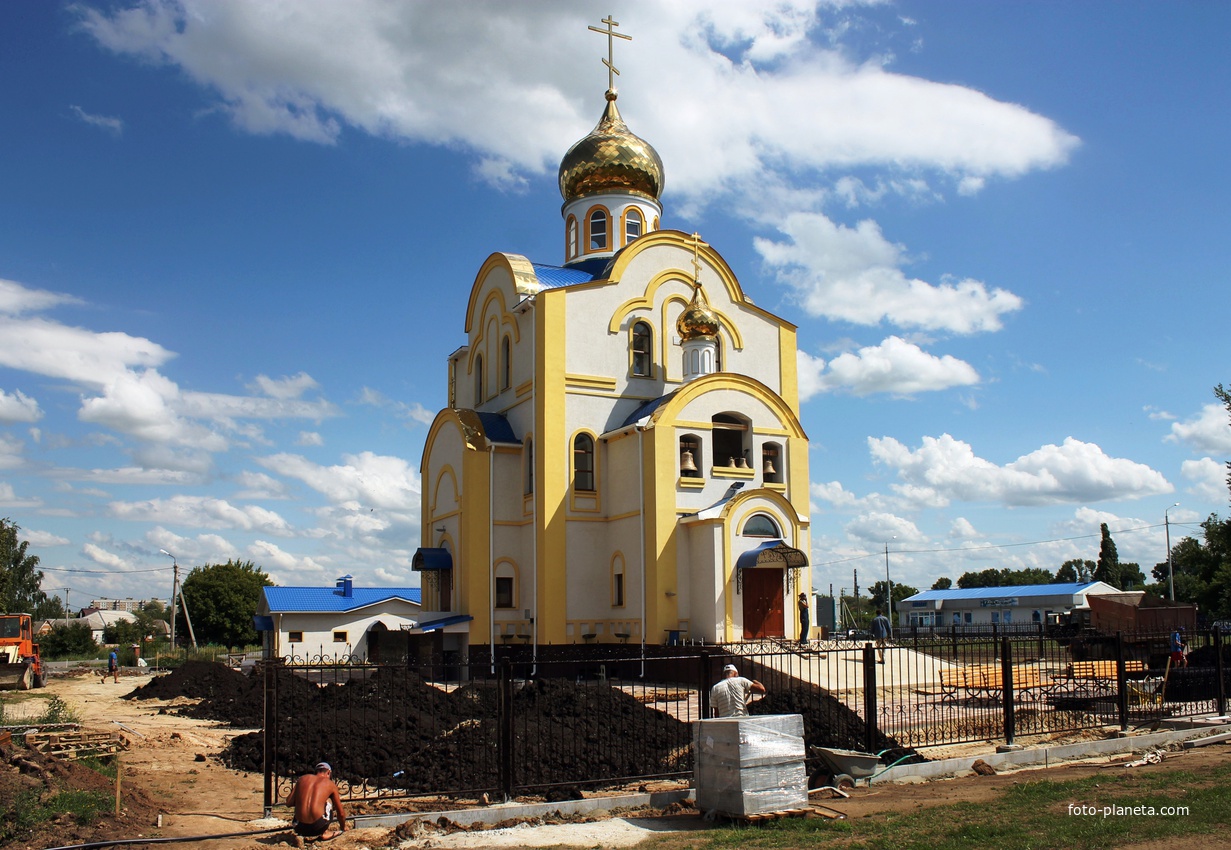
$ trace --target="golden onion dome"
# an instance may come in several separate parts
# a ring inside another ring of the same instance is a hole
[[[714,312],[700,298],[701,288],[698,284],[694,290],[693,299],[681,314],[676,323],[677,332],[683,342],[698,339],[715,339],[718,335],[720,328],[720,321]]]
[[[615,102],[618,94],[609,89],[606,93],[607,104],[604,113],[592,132],[572,146],[562,160],[559,171],[559,188],[566,203],[585,196],[601,192],[625,192],[645,196],[657,201],[663,188],[663,166],[659,155],[651,145],[631,132],[621,117]]]

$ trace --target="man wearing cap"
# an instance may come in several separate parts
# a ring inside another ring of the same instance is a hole
[[[734,664],[727,664],[723,669],[724,677],[710,690],[710,704],[719,717],[733,717],[748,716],[747,704],[752,693],[760,694],[766,693],[766,688],[761,682],[741,677]]]
[[[292,825],[295,834],[307,838],[332,838],[332,835],[325,835],[330,826],[332,813],[336,810],[340,831],[346,831],[346,821],[337,786],[332,780],[331,766],[326,762],[319,762],[315,768],[315,772],[303,775],[296,782],[286,801],[295,810]]]

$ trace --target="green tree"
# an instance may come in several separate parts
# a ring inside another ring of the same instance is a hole
[[[933,590],[942,590],[951,589],[953,582],[949,577],[942,576],[935,581],[931,588]]]
[[[259,640],[253,620],[263,587],[272,585],[269,577],[252,563],[230,560],[224,564],[194,567],[183,581],[182,590],[198,643],[212,643],[235,647],[253,644]],[[188,635],[187,624],[181,609],[177,617],[177,634]]]
[[[886,581],[876,581],[869,589],[869,593],[872,599],[873,605],[888,614],[890,609],[885,606],[886,590]],[[901,583],[893,583],[892,587],[893,611],[897,611],[897,607],[901,601],[919,592],[918,589]]]
[[[1101,541],[1098,561],[1092,577],[1094,581],[1101,581],[1123,590],[1123,583],[1117,550],[1107,524],[1103,523],[1101,527]]]
[[[1195,603],[1211,620],[1231,617],[1231,518],[1222,521],[1216,514],[1212,514],[1202,523],[1203,541],[1187,536],[1172,546],[1171,555],[1176,601]],[[1152,573],[1165,595],[1168,582],[1168,564],[1164,561],[1154,566]]]
[[[1214,389],[1214,394],[1223,404],[1230,418],[1231,416],[1231,390],[1227,390],[1220,382]],[[1225,463],[1228,469],[1227,484],[1230,492],[1231,490],[1231,459]]]
[[[127,646],[135,643],[140,644],[148,632],[138,620],[119,619],[103,627],[103,643]]]
[[[89,656],[97,651],[98,646],[93,639],[91,630],[86,624],[78,622],[67,625],[55,625],[51,631],[39,638],[40,654],[44,659],[55,659],[73,656]]]
[[[6,517],[0,520],[0,609],[0,613],[24,612],[33,614],[47,598],[41,587],[43,573],[37,569],[40,561],[37,555],[28,554],[28,542],[19,538],[20,527]]]
[[[1018,570],[989,568],[981,571],[964,573],[958,580],[958,587],[964,589],[1046,584],[1051,583],[1053,578],[1051,573],[1040,568],[1026,568]]]
[[[1056,574],[1054,580],[1059,583],[1085,583],[1091,581],[1097,565],[1093,560],[1071,559],[1063,564]]]

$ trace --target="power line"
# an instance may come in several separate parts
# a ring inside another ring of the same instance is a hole
[[[70,568],[54,567],[42,567],[40,564],[39,570],[43,572],[60,572],[82,574],[115,575],[128,575],[140,573],[161,572],[170,569],[165,567],[148,569],[120,571],[112,570],[91,570]]]

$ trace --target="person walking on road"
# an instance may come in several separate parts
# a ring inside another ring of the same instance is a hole
[[[319,762],[315,768],[315,772],[303,775],[295,783],[285,802],[294,809],[292,825],[294,833],[299,837],[327,840],[336,834],[325,835],[330,827],[333,813],[336,812],[340,832],[346,831],[346,820],[337,786],[332,780],[332,768],[327,762]]]
[[[712,687],[710,694],[710,704],[719,717],[735,717],[748,716],[747,705],[751,694],[766,694],[766,687],[758,681],[745,678],[739,675],[738,669],[732,664],[727,664],[723,669],[723,678]]]
[[[808,599],[806,593],[801,592],[798,597],[798,612],[800,628],[799,635],[799,644],[806,645],[809,641],[810,619],[810,615]]]
[[[104,683],[108,675],[113,676],[114,682],[118,684],[120,672],[119,668],[118,657],[116,650],[112,649],[108,657],[108,665],[107,672],[103,677]]]
[[[875,640],[879,655],[878,663],[885,664],[885,648],[891,633],[891,624],[889,620],[880,609],[877,609],[876,615],[871,624],[871,632],[872,636]]]

